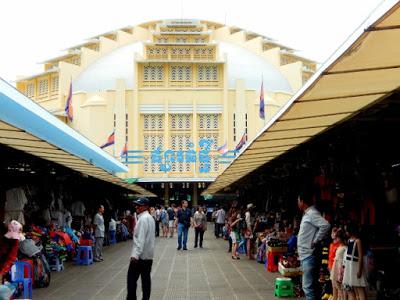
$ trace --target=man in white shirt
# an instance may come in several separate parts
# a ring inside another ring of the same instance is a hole
[[[127,300],[135,300],[137,299],[136,295],[137,281],[140,275],[142,281],[143,299],[146,300],[150,299],[151,289],[151,271],[154,254],[155,234],[154,236],[155,228],[155,222],[153,217],[149,214],[150,202],[148,198],[140,198],[133,203],[136,205],[136,211],[138,218],[134,231],[133,238],[133,246],[128,273],[128,289]]]
[[[225,211],[223,207],[222,207],[216,212],[215,217],[215,234],[216,238],[219,238],[222,233],[222,229],[225,224],[225,219],[226,215]]]
[[[94,259],[92,259],[96,262],[100,262],[104,260],[102,256],[103,245],[104,241],[105,231],[104,220],[103,216],[104,212],[104,206],[100,205],[98,209],[98,212],[95,216],[93,221],[93,225],[95,230],[95,236]]]

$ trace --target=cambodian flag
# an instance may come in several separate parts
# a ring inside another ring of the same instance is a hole
[[[218,151],[218,152],[223,155],[227,153],[228,151],[228,149],[227,142],[216,150]]]
[[[128,153],[127,143],[126,142],[121,152],[121,157],[126,156]]]
[[[101,149],[102,147],[102,149],[114,144],[115,142],[115,132],[113,132],[108,138],[106,143],[100,146]]]
[[[263,81],[262,81],[260,93],[260,101],[259,114],[260,118],[264,120],[265,118],[265,111],[264,94]]]
[[[239,151],[246,143],[247,139],[247,135],[248,134],[244,133],[241,139],[235,148],[235,151]]]
[[[69,93],[66,101],[65,112],[67,117],[69,121],[72,121],[73,119],[73,114],[72,97],[72,81],[71,81],[69,89]]]

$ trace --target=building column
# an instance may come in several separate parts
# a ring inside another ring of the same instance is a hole
[[[197,206],[198,204],[198,183],[194,182],[193,185],[193,195],[192,200],[193,198],[192,205],[193,206]]]
[[[125,81],[121,79],[116,79],[116,95],[114,107],[115,120],[116,124],[116,128],[114,128],[115,132],[115,145],[114,156],[119,160],[121,152],[125,144],[126,140],[126,112],[125,93],[126,95],[125,86]]]
[[[169,205],[169,185],[168,183],[164,183],[164,205],[167,206]]]

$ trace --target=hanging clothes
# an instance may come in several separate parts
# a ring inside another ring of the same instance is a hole
[[[23,225],[25,224],[25,220],[23,211],[24,207],[28,202],[28,201],[25,194],[23,189],[21,188],[14,188],[7,191],[6,192],[5,216],[5,223],[9,223],[12,219],[17,221]]]

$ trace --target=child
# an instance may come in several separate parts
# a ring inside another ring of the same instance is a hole
[[[332,237],[337,245],[337,247],[335,250],[334,258],[331,266],[329,262],[330,270],[330,279],[332,283],[333,293],[331,300],[345,300],[345,295],[342,289],[343,273],[343,267],[344,257],[347,250],[346,243],[346,239],[345,234],[343,230],[339,228],[339,229],[335,230],[335,233],[332,232]]]
[[[354,224],[350,224],[346,226],[346,234],[349,238],[347,245],[347,250],[344,261],[344,270],[343,283],[344,287],[348,290],[349,300],[355,299],[360,300],[366,300],[366,290],[367,282],[365,276],[365,271],[363,267],[364,263],[363,258],[364,253],[361,241],[359,238],[358,229]]]

